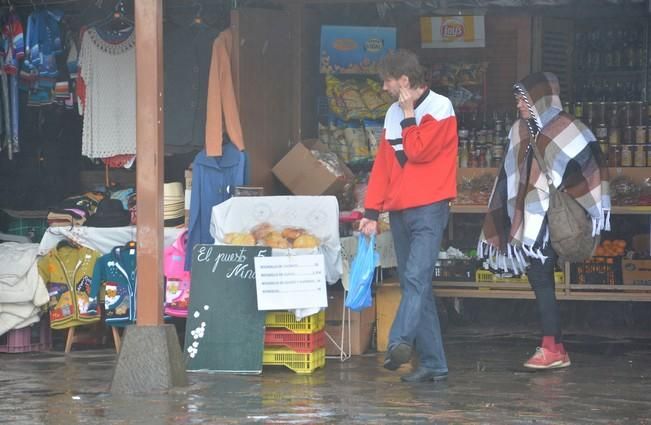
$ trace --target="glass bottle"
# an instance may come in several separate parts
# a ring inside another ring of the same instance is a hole
[[[629,145],[622,145],[621,148],[620,166],[623,167],[632,167],[633,165],[633,155],[631,149]]]
[[[459,167],[462,168],[467,168],[468,166],[468,143],[466,140],[462,139],[461,141],[460,139],[459,156]]]
[[[634,157],[634,166],[637,167],[646,167],[646,157],[645,146],[641,145],[637,145],[635,150]]]

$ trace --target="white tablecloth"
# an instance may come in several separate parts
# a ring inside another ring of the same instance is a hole
[[[337,199],[333,196],[264,196],[262,197],[234,197],[214,207],[212,211],[210,232],[217,244],[223,244],[225,234],[231,232],[247,232],[258,224],[266,222],[279,229],[287,227],[297,227],[305,229],[317,237],[321,242],[320,250],[324,256],[327,282],[334,283],[338,281],[342,274],[341,247],[339,236],[339,212]],[[296,254],[302,253],[298,249]],[[292,250],[288,250],[290,256]]]
[[[124,245],[128,242],[136,239],[136,226],[114,227],[98,227],[76,226],[72,228],[68,227],[49,227],[44,234],[39,246],[39,254],[44,255],[57,245],[59,241],[66,238],[72,240],[78,244],[98,251],[103,254],[107,253],[116,246]],[[180,228],[170,228],[166,227],[164,230],[164,247],[170,246],[184,229]]]

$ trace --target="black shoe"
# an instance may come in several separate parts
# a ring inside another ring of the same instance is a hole
[[[417,370],[409,374],[405,375],[401,377],[401,381],[405,382],[414,383],[432,381],[436,382],[443,381],[447,380],[448,374],[447,372],[437,372],[425,369],[419,368]]]
[[[400,343],[397,345],[388,352],[384,362],[384,367],[389,370],[394,370],[398,369],[401,365],[409,361],[411,357],[412,351],[411,346],[404,343]]]

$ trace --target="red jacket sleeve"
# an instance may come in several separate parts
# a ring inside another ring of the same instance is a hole
[[[381,139],[378,152],[375,159],[370,175],[364,205],[365,208],[364,217],[374,220],[378,219],[379,213],[383,210],[383,206],[388,186],[390,173],[390,162],[393,152],[383,133]]]
[[[409,162],[418,163],[425,163],[433,161],[449,141],[456,138],[457,126],[456,117],[453,115],[438,121],[430,115],[425,115],[422,119],[420,125],[416,125],[415,118],[410,118],[403,120],[401,124],[403,128],[402,133],[404,151]]]

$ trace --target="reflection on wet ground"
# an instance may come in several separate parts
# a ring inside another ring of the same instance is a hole
[[[530,333],[509,334],[483,333],[461,329],[446,335],[446,346],[450,367],[450,379],[445,383],[406,384],[399,382],[399,375],[408,371],[409,365],[395,373],[382,369],[382,354],[359,355],[345,362],[329,360],[326,367],[309,376],[297,375],[283,368],[266,368],[260,377],[189,373],[190,386],[173,390],[166,394],[139,396],[113,396],[108,391],[116,355],[110,350],[76,351],[65,357],[61,352],[0,355],[0,423],[65,425],[72,424],[256,424],[645,424],[651,424],[651,339],[603,338],[569,334],[566,339],[572,358],[572,368],[548,372],[529,372],[519,366],[533,350],[537,339]]]

